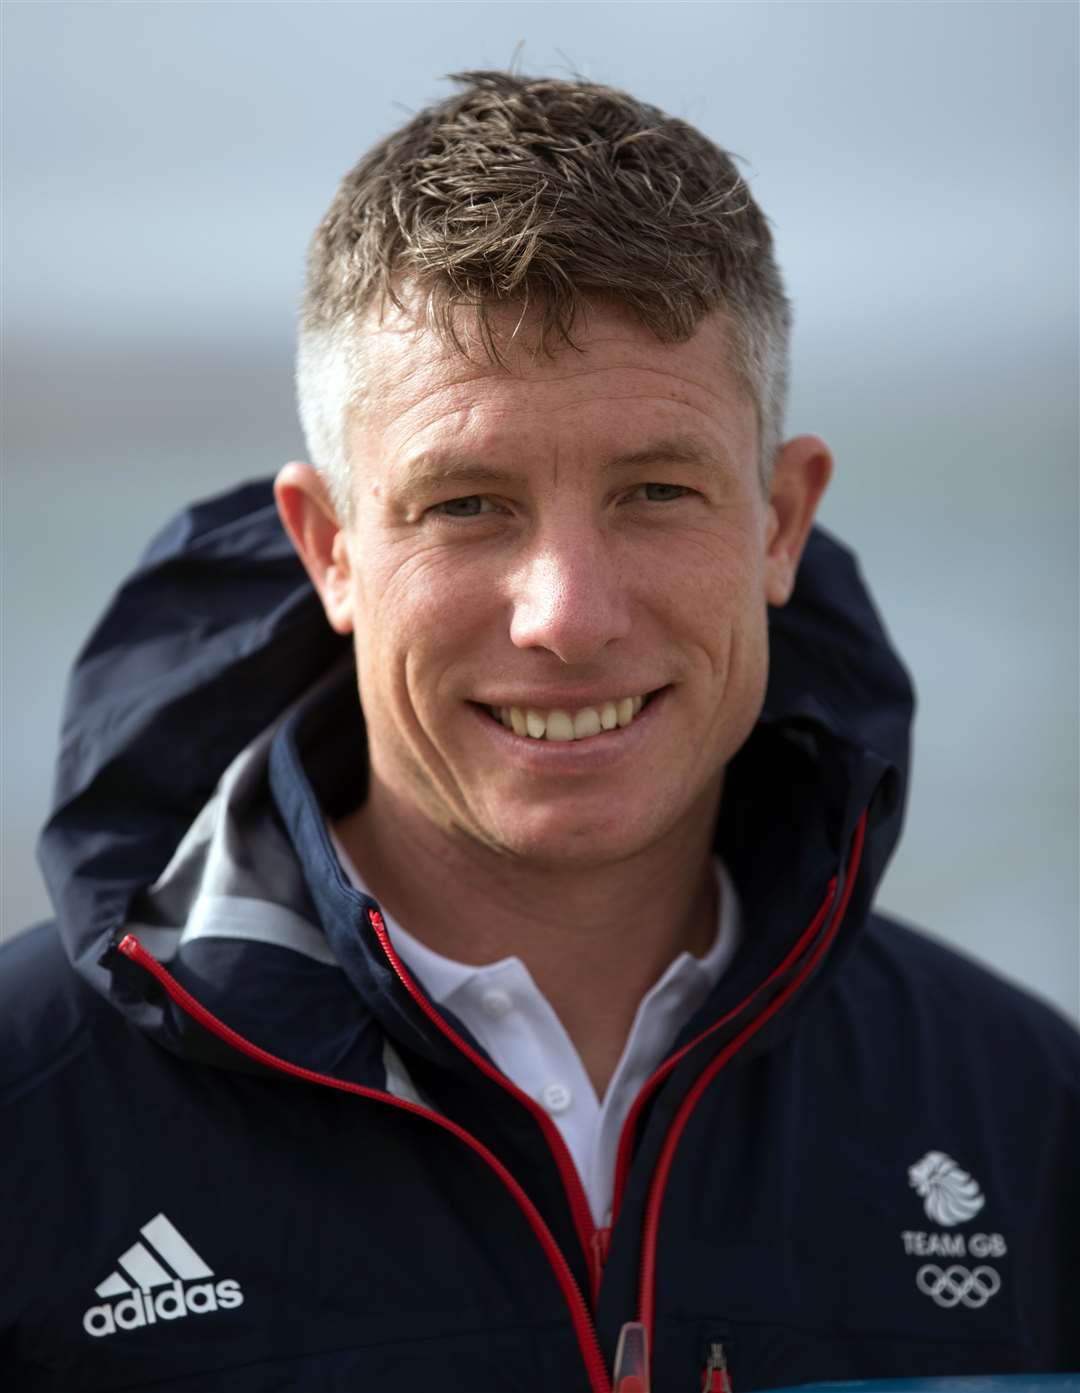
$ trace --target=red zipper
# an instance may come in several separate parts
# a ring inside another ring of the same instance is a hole
[[[748,1040],[761,1029],[805,982],[834,939],[844,918],[858,874],[865,837],[867,814],[864,810],[855,829],[844,891],[829,929],[824,933],[795,978],[750,1022],[718,1054],[702,1072],[683,1100],[669,1128],[651,1181],[643,1231],[639,1289],[639,1319],[646,1329],[649,1350],[654,1346],[655,1289],[656,1259],[659,1224],[666,1185],[681,1136],[698,1102],[715,1077]]]
[[[610,1381],[588,1308],[560,1248],[532,1201],[502,1162],[476,1138],[453,1121],[425,1107],[372,1088],[313,1071],[281,1059],[244,1038],[201,1005],[141,944],[130,932],[117,943],[118,951],[153,975],[179,1007],[210,1032],[241,1053],[270,1068],[302,1080],[387,1104],[427,1119],[464,1143],[490,1167],[509,1191],[534,1232],[550,1264],[567,1303],[593,1393],[611,1393]]]
[[[600,1285],[609,1255],[612,1230],[609,1225],[595,1229],[591,1257],[591,1288],[592,1310],[596,1310],[598,1302]]]
[[[388,960],[411,997],[442,1034],[486,1076],[528,1109],[540,1127],[556,1162],[567,1198],[576,1230],[590,1274],[590,1283],[595,1293],[599,1286],[597,1231],[583,1186],[570,1152],[556,1124],[537,1102],[511,1081],[457,1034],[434,1007],[395,952],[381,914],[372,910],[368,916]]]
[[[822,904],[806,929],[775,969],[742,1001],[665,1061],[649,1078],[638,1093],[623,1125],[618,1146],[612,1208],[613,1223],[621,1208],[632,1160],[632,1150],[638,1118],[646,1103],[679,1063],[703,1041],[736,1018],[768,987],[788,970],[818,933],[830,910],[836,892],[837,882],[835,876],[828,884]]]

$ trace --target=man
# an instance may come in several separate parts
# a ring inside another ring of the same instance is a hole
[[[458,94],[389,137],[347,175],[313,243],[298,359],[301,408],[312,459],[261,483],[192,509],[158,538],[81,655],[68,702],[56,807],[41,846],[59,921],[4,952],[8,1165],[3,1367],[11,1387],[31,1389],[462,1390],[754,1389],[824,1379],[1061,1370],[1076,1366],[1077,1039],[1052,1013],[869,907],[902,819],[912,693],[846,552],[811,526],[832,465],[821,440],[782,437],[789,315],[764,218],[728,157],[693,129],[623,94],[589,84],[470,73]]]

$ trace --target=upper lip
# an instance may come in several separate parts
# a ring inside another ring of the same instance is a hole
[[[577,689],[572,691],[551,689],[531,689],[528,693],[487,695],[473,699],[479,704],[496,707],[516,707],[522,710],[576,710],[588,707],[597,707],[608,701],[617,701],[626,697],[643,696],[660,690],[664,684],[653,684],[644,685],[623,685],[609,684],[602,688]]]

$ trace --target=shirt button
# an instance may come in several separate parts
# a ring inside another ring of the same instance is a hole
[[[507,992],[497,989],[489,989],[483,993],[481,1001],[482,1008],[488,1016],[494,1019],[500,1019],[507,1015],[512,1009],[512,999]]]
[[[541,1100],[546,1109],[553,1114],[558,1114],[568,1110],[573,1100],[571,1090],[563,1084],[557,1083],[550,1083],[543,1088],[541,1095]]]

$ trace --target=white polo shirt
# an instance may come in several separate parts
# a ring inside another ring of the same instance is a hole
[[[641,999],[625,1046],[603,1099],[598,1099],[579,1055],[559,1018],[519,958],[511,957],[480,967],[449,959],[421,943],[384,911],[383,916],[394,949],[434,1002],[449,1009],[463,1022],[509,1080],[540,1103],[553,1118],[573,1158],[598,1226],[609,1223],[617,1148],[622,1125],[640,1088],[662,1061],[682,1026],[700,1007],[732,959],[742,933],[735,889],[723,862],[713,858],[718,894],[717,932],[711,947],[701,959],[684,950]],[[370,894],[357,869],[331,828],[331,838],[345,873],[356,888]]]

